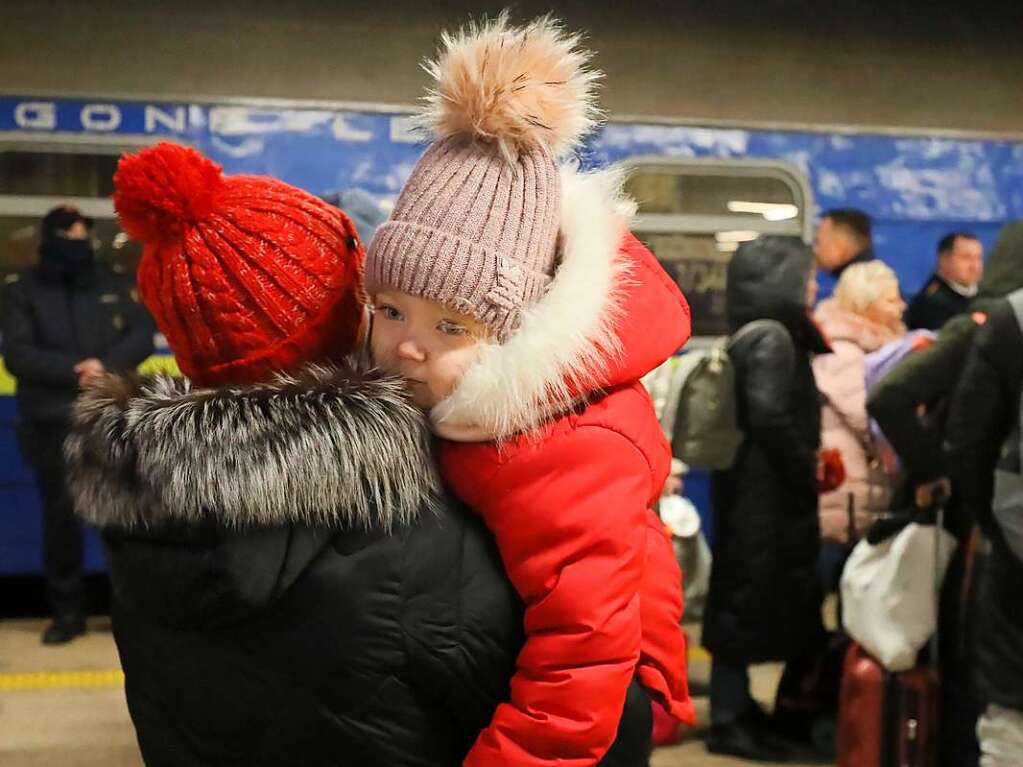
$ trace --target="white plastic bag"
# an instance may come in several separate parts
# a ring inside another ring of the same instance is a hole
[[[908,670],[915,665],[918,652],[935,632],[937,625],[937,593],[956,545],[955,538],[941,527],[936,541],[934,525],[921,525],[914,522],[908,524],[895,535],[874,546],[864,539],[856,545],[846,563],[841,580],[842,618],[847,633],[888,670],[894,672]]]
[[[683,574],[683,588],[685,603],[685,619],[690,621],[702,616],[704,604],[709,591],[710,573],[712,561],[711,552],[701,531],[701,522],[697,509],[688,498],[675,495],[661,498],[659,509],[662,520],[672,533],[672,541],[676,557]]]

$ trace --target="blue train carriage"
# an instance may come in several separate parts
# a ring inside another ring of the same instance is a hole
[[[849,131],[714,127],[652,121],[610,123],[587,143],[581,161],[589,168],[627,161],[634,169],[627,186],[640,205],[635,228],[682,287],[693,307],[696,344],[724,333],[725,265],[740,243],[766,231],[810,237],[818,209],[857,206],[874,215],[877,251],[899,274],[907,294],[918,289],[932,269],[935,243],[948,229],[974,230],[987,246],[1006,220],[1023,216],[1023,143],[1008,138],[913,136]],[[389,208],[422,149],[405,108],[266,102],[185,103],[41,98],[15,95],[0,98],[0,279],[34,263],[38,218],[56,203],[71,202],[96,219],[95,235],[100,256],[127,272],[136,267],[140,250],[117,227],[109,197],[118,154],[164,139],[192,144],[223,165],[227,173],[268,173],[319,194],[360,188]],[[21,460],[14,438],[14,380],[0,373],[0,450],[2,457],[0,532],[0,574],[41,572],[40,520],[31,476]],[[102,569],[101,552],[94,535],[86,548],[88,569]],[[688,488],[703,511],[707,510],[705,482],[695,477]],[[143,367],[175,370],[165,347]]]

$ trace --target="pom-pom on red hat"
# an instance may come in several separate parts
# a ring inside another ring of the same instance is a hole
[[[140,294],[169,343],[183,372],[201,386],[263,381],[275,372],[291,372],[305,363],[335,359],[351,351],[358,340],[363,317],[364,297],[361,280],[364,251],[351,221],[339,210],[308,193],[273,178],[258,176],[224,176],[219,166],[191,148],[165,142],[121,158],[114,179],[114,205],[126,232],[145,246],[137,277]]]

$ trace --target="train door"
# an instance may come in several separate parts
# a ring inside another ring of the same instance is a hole
[[[77,141],[75,136],[39,140],[33,135],[0,136],[0,280],[10,280],[14,274],[37,263],[39,219],[58,204],[72,204],[94,219],[93,242],[98,258],[127,273],[135,270],[141,250],[119,230],[111,202],[112,180],[119,153],[138,147],[125,142],[99,143],[92,139]],[[16,406],[14,397],[16,382],[0,364],[0,574],[41,573],[41,521],[33,476],[22,460],[15,436]],[[86,553],[87,570],[102,566],[97,540],[89,538]]]
[[[694,348],[728,332],[725,311],[726,269],[731,256],[741,243],[764,233],[795,235],[809,241],[812,221],[812,195],[808,181],[799,169],[777,161],[638,158],[628,161],[633,170],[626,188],[639,207],[633,231],[647,244],[684,292],[692,307]]]
[[[693,337],[686,350],[706,348],[728,333],[725,299],[727,267],[732,254],[741,243],[766,233],[800,236],[809,243],[811,235],[813,200],[808,181],[800,170],[780,161],[638,158],[629,161],[633,171],[626,185],[630,195],[638,204],[638,214],[632,230],[651,250],[686,295],[692,310]],[[694,471],[685,478],[685,493],[699,510],[703,530],[709,542],[714,540],[710,508],[709,477],[706,472]]]

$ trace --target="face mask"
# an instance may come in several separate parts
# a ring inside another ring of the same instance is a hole
[[[57,240],[56,244],[62,258],[69,266],[78,267],[92,260],[93,254],[92,247],[88,240]]]
[[[56,275],[67,277],[73,277],[92,264],[94,254],[89,240],[72,240],[60,238],[54,238],[40,247],[42,266]]]

